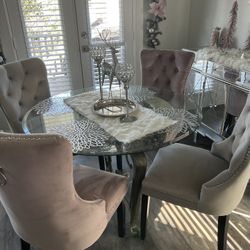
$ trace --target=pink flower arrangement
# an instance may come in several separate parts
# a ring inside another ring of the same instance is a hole
[[[156,16],[160,16],[158,17],[164,18],[165,16],[164,8],[166,7],[166,1],[164,0],[159,0],[159,2],[151,2],[153,3],[149,4],[150,8],[149,13],[154,14]]]

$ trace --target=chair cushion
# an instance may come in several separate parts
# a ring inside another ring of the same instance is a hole
[[[92,200],[101,199],[106,201],[106,210],[108,218],[111,218],[114,213],[126,194],[128,189],[128,181],[127,177],[107,172],[99,170],[94,168],[88,167],[81,165],[75,165],[74,168],[74,177],[75,189],[78,194],[82,199],[91,201]]]
[[[212,155],[209,151],[195,147],[177,143],[159,150],[151,166],[150,167],[142,184],[142,192],[147,195],[179,205],[198,210],[198,203],[202,186],[205,183],[227,168],[228,168],[228,163],[224,160]]]

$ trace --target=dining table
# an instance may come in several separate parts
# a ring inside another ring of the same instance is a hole
[[[201,121],[201,113],[196,101],[198,98],[189,93],[185,95],[184,102],[182,106],[177,107],[170,104],[164,97],[159,97],[158,92],[151,88],[147,88],[140,85],[131,85],[129,89],[129,93],[128,97],[135,105],[129,116],[137,117],[131,122],[123,122],[117,111],[111,110],[111,113],[107,112],[108,107],[104,108],[103,113],[95,110],[95,104],[100,99],[100,95],[98,87],[94,87],[71,91],[56,95],[42,101],[30,109],[24,117],[22,123],[23,129],[26,134],[33,133],[56,133],[64,136],[72,144],[72,154],[91,156],[97,156],[101,159],[110,156],[117,156],[120,160],[122,155],[128,155],[132,158],[131,185],[129,197],[130,211],[130,228],[133,233],[139,234],[139,221],[140,199],[141,184],[145,176],[148,164],[147,160],[146,153],[150,151],[155,151],[187,136],[197,129]],[[108,100],[119,99],[124,99],[124,95],[122,87],[118,86],[111,89],[107,88],[103,90],[103,98]]]

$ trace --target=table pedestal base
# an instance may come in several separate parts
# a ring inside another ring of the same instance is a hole
[[[131,193],[130,202],[130,216],[131,214],[130,223],[130,228],[131,232],[137,235],[141,234],[140,233],[140,211],[141,191],[141,185],[146,173],[147,163],[145,153],[136,153],[130,155],[132,159],[133,163],[133,176]]]
[[[141,190],[141,185],[146,173],[147,163],[145,153],[133,153],[135,154],[130,154],[133,164],[133,170],[132,185],[130,197],[130,229],[132,233],[139,236],[140,232],[140,212]],[[112,169],[111,157],[109,156],[99,156],[99,162],[101,171],[102,170],[111,171]],[[122,173],[122,156],[118,154],[117,159],[117,168],[118,172]]]

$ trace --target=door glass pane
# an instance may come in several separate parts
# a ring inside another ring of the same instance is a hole
[[[90,46],[104,45],[104,42],[100,38],[99,34],[102,30],[106,29],[110,30],[110,42],[120,51],[116,55],[120,63],[124,63],[125,55],[124,57],[125,52],[124,41],[124,30],[122,10],[122,0],[88,0],[89,31],[90,37]],[[93,65],[93,78],[95,83],[98,84],[98,71],[96,66],[92,61]],[[107,47],[105,61],[112,64],[112,58],[110,50]],[[114,80],[114,84],[118,83],[116,77]],[[106,76],[105,83],[109,82]]]
[[[61,4],[59,0],[20,0],[20,10],[22,17],[22,21],[28,53],[30,57],[38,57],[42,59],[46,65],[51,93],[52,95],[60,93],[71,89],[71,75],[67,50],[63,21],[63,17],[61,9]]]

